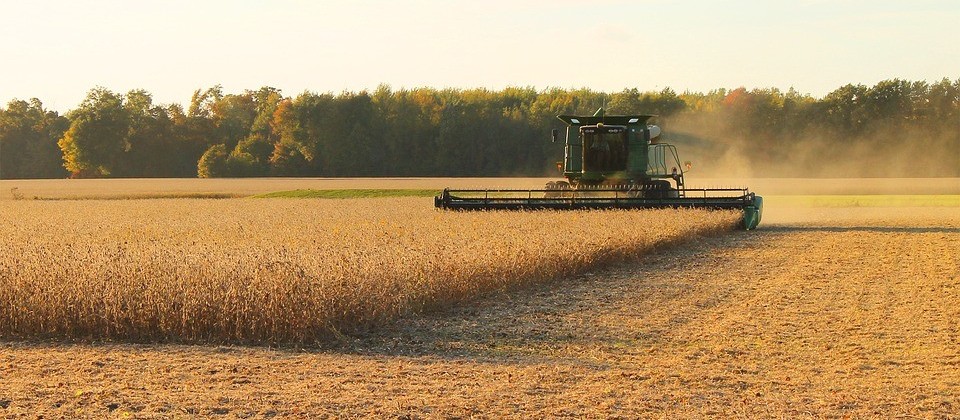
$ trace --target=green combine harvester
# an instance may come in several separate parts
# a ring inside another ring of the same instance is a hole
[[[682,165],[674,145],[659,142],[661,131],[658,126],[646,124],[655,115],[606,115],[601,107],[593,116],[577,116],[561,115],[557,117],[567,124],[564,161],[557,164],[567,181],[551,181],[541,190],[507,190],[503,189],[465,190],[446,189],[434,199],[437,208],[468,210],[526,210],[549,209],[564,210],[674,208],[739,209],[743,211],[742,227],[748,230],[756,228],[762,216],[763,199],[745,188],[686,188],[684,181],[684,167],[689,168],[689,163]],[[560,138],[560,131],[555,129],[552,134],[554,143]]]

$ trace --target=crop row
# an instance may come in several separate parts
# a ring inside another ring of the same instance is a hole
[[[32,338],[281,344],[318,342],[339,334],[366,330],[400,315],[453,304],[532,283],[558,279],[605,264],[637,257],[660,245],[733,228],[737,214],[694,210],[559,212],[445,212],[432,209],[421,197],[343,200],[286,200],[282,199],[81,201],[63,202],[5,201],[0,207],[0,337],[10,339]]]

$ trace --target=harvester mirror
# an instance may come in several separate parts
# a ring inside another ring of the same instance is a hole
[[[690,161],[685,161],[684,164],[685,170],[688,171],[692,169],[692,162]]]
[[[559,137],[559,130],[557,129],[552,129],[552,142],[556,143]]]

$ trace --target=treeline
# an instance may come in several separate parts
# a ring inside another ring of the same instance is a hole
[[[702,160],[706,173],[769,176],[960,176],[960,79],[930,83],[893,79],[870,86],[848,84],[819,99],[798,92],[773,89],[719,89],[707,93],[641,92],[634,88],[611,94],[589,90],[510,88],[499,91],[419,88],[396,90],[383,86],[373,91],[318,94],[307,92],[291,98],[270,87],[226,95],[219,86],[195,92],[186,111],[179,105],[156,105],[147,91],[135,90],[122,95],[100,87],[91,90],[81,105],[64,115],[45,109],[39,100],[13,100],[0,110],[0,178],[123,177],[346,176],[506,176],[555,174],[555,161],[562,159],[562,146],[549,143],[550,129],[562,127],[557,114],[591,114],[603,104],[610,114],[657,113],[667,139],[677,144],[682,154]]]

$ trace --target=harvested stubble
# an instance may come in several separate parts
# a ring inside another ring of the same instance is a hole
[[[466,213],[434,211],[421,197],[347,200],[158,200],[0,203],[0,250],[0,338],[109,339],[147,341],[262,343],[307,343],[325,340],[344,331],[360,331],[405,313],[464,301],[482,294],[552,279],[647,252],[654,246],[733,228],[738,217],[736,213],[682,210],[575,212]]]

